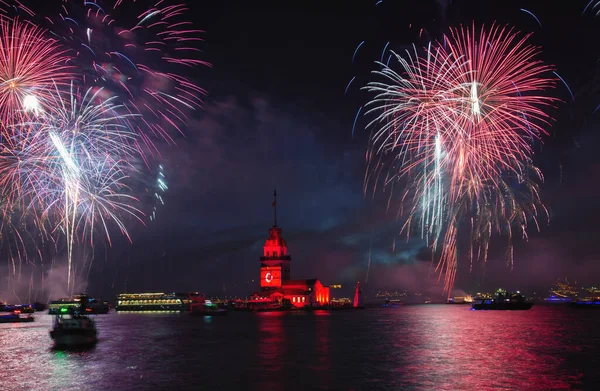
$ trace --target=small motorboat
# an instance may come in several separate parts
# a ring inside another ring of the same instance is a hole
[[[15,310],[15,311],[7,313],[1,313],[0,316],[0,323],[15,323],[32,322],[34,321],[34,317],[29,314],[29,313],[25,315],[21,314],[21,312],[17,310]]]
[[[91,346],[97,342],[97,331],[94,320],[85,315],[81,315],[78,313],[63,312],[62,314],[56,315],[53,328],[50,332],[50,336],[54,341],[56,347],[73,348]]]
[[[381,306],[386,307],[396,308],[404,305],[404,304],[401,300],[393,299],[386,299],[385,303]]]
[[[203,308],[201,307],[195,307],[190,311],[190,315],[197,316],[222,316],[227,314],[227,310],[222,308],[218,308],[215,306],[204,306]]]
[[[194,296],[189,296],[192,300],[190,307],[190,315],[197,316],[222,316],[227,314],[227,310],[223,308],[220,308],[210,300],[203,295],[199,294]]]

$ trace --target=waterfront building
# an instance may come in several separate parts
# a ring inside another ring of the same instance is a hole
[[[288,251],[287,244],[282,235],[282,229],[277,225],[276,192],[274,192],[274,201],[272,205],[274,209],[274,224],[269,230],[269,234],[263,247],[263,254],[260,258],[260,283],[261,291],[253,295],[254,301],[265,300],[290,305],[294,307],[319,306],[330,305],[330,291],[328,286],[323,285],[318,278],[297,280],[291,280],[291,256]]]

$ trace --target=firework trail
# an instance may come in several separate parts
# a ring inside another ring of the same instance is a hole
[[[584,9],[582,13],[582,16],[589,8],[595,15],[596,16],[600,16],[600,1],[596,0],[590,0]],[[591,9],[590,7],[591,5]]]
[[[163,194],[168,190],[168,186],[166,182],[166,177],[163,166],[159,164],[158,169],[158,174],[155,181],[154,186],[154,190],[153,197],[155,200],[155,205],[153,208],[152,212],[149,216],[150,221],[156,220],[156,215],[157,209],[160,205],[164,205]]]
[[[543,93],[555,85],[555,79],[546,76],[553,69],[535,59],[540,49],[527,44],[528,35],[522,36],[512,29],[495,25],[488,29],[460,28],[451,30],[441,43],[430,44],[423,55],[408,53],[407,60],[394,53],[400,67],[400,73],[379,62],[381,69],[373,73],[384,81],[372,81],[365,88],[376,96],[368,104],[367,114],[376,115],[369,126],[373,128],[368,158],[369,166],[365,180],[365,186],[402,187],[400,210],[409,205],[402,231],[409,235],[413,225],[418,226],[421,234],[439,257],[437,269],[445,278],[444,291],[449,292],[452,288],[456,273],[458,253],[457,242],[459,230],[466,226],[470,231],[470,259],[486,261],[490,237],[494,231],[508,235],[509,262],[512,266],[513,225],[526,237],[527,222],[533,220],[538,227],[537,216],[547,214],[540,200],[538,182],[543,179],[540,171],[532,165],[532,139],[540,139],[551,121],[545,110],[557,101]]]

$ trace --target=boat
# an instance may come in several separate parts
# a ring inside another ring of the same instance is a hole
[[[190,304],[190,315],[197,316],[222,316],[227,314],[227,310],[223,308],[220,308],[210,300],[206,298],[203,294],[195,293],[191,293],[190,296],[191,303]]]
[[[466,295],[468,296],[462,296],[448,297],[447,302],[447,304],[472,304],[473,300],[470,296]]]
[[[223,316],[227,314],[227,310],[222,308],[219,308],[215,306],[206,305],[201,308],[197,308],[190,311],[190,315],[197,316]]]
[[[400,300],[394,299],[386,299],[385,303],[381,306],[385,307],[389,307],[394,308],[401,306],[405,304]]]
[[[20,311],[16,310],[16,311],[5,313],[0,313],[0,323],[23,323],[32,322],[34,321],[34,317],[29,314],[23,315]]]
[[[53,315],[61,314],[61,308],[68,308],[82,312],[84,311],[88,314],[107,314],[110,309],[108,302],[104,301],[98,301],[94,298],[88,296],[84,294],[80,294],[70,299],[66,298],[50,302],[48,306],[48,314]],[[85,305],[85,310],[82,310],[82,305]]]
[[[525,300],[525,296],[517,292],[513,294],[507,294],[502,291],[498,291],[494,299],[475,299],[472,305],[472,310],[528,310],[532,308],[533,304]]]
[[[94,346],[97,342],[97,331],[94,320],[85,315],[81,315],[79,312],[66,310],[63,314],[56,315],[53,329],[49,332],[51,337],[54,341],[56,347],[63,348],[72,348]]]
[[[35,308],[31,305],[30,304],[16,305],[3,304],[1,305],[0,306],[0,312],[11,312],[18,311],[23,314],[28,313],[33,313],[35,312]]]
[[[583,309],[600,309],[600,298],[595,298],[597,299],[591,299],[577,300],[570,303],[569,304],[570,308]]]
[[[555,295],[551,295],[553,296],[546,297],[544,300],[544,302],[552,304],[559,303],[559,304],[566,303],[570,303],[574,302],[574,299],[570,297],[558,297]]]
[[[281,311],[289,309],[292,306],[286,305],[282,302],[276,301],[270,298],[255,297],[248,300],[238,300],[234,302],[234,310],[237,311],[262,312]]]
[[[142,312],[149,311],[189,311],[192,300],[191,300],[190,296],[194,294],[198,294],[197,292],[185,294],[181,293],[167,293],[160,292],[156,293],[135,293],[119,294],[117,297],[117,304],[115,308],[116,311],[138,311]]]

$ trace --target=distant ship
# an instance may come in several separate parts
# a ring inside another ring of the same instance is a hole
[[[34,313],[35,309],[32,305],[28,304],[18,305],[0,304],[0,312],[13,312],[18,311],[18,313]]]
[[[57,315],[74,310],[81,310],[83,304],[84,308],[83,310],[88,314],[107,314],[110,309],[108,302],[105,301],[101,302],[84,294],[80,294],[70,299],[66,298],[50,302],[48,306],[48,314],[53,315]]]
[[[290,309],[291,305],[285,305],[281,302],[276,301],[270,298],[254,297],[249,300],[238,300],[234,302],[234,310],[239,311],[264,312],[278,311],[282,311]]]
[[[473,298],[469,295],[467,296],[461,296],[449,297],[447,300],[447,304],[469,304],[473,303]]]
[[[386,307],[393,307],[391,308],[399,307],[405,304],[401,300],[395,299],[386,299],[385,303],[381,306]]]
[[[533,304],[525,301],[525,296],[518,292],[514,294],[506,294],[506,292],[499,290],[494,299],[475,299],[472,305],[472,310],[528,310],[532,308]]]
[[[189,311],[193,295],[201,295],[198,293],[164,293],[133,293],[119,294],[117,297],[117,304],[115,308],[116,311],[139,311],[143,312],[148,311]]]
[[[591,299],[577,300],[570,303],[569,304],[570,307],[578,309],[600,309],[600,299],[596,298],[598,299]]]
[[[0,323],[13,323],[32,322],[34,321],[34,317],[29,314],[24,315],[23,316],[19,310],[14,310],[16,311],[5,313],[1,313],[0,316]]]

